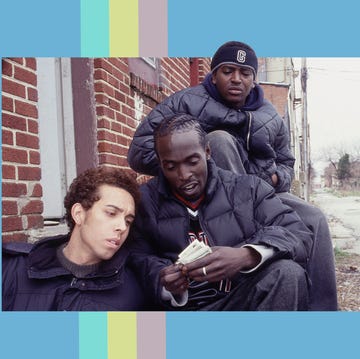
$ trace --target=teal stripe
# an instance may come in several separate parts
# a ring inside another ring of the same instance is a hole
[[[107,312],[86,313],[84,312],[79,314],[79,359],[107,359],[108,355],[107,334]]]
[[[110,53],[109,46],[109,0],[81,0],[81,57],[108,57]]]

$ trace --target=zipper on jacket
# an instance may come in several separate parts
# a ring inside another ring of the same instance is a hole
[[[74,277],[71,282],[70,287],[73,287],[77,282],[77,278],[75,277]]]
[[[248,131],[246,138],[246,143],[247,151],[250,151],[250,136],[252,120],[252,115],[251,113],[246,111],[246,114],[249,120]]]

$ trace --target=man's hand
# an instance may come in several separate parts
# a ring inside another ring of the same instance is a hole
[[[272,182],[274,187],[276,187],[278,183],[278,177],[276,173],[274,173],[271,177]]]
[[[182,271],[188,277],[196,281],[205,281],[214,282],[233,277],[233,276],[241,271],[250,269],[256,266],[261,260],[260,254],[252,248],[245,247],[237,248],[218,246],[220,247],[212,247],[213,253],[209,254],[202,258],[183,266]]]
[[[182,268],[183,266],[179,264],[174,264],[163,268],[160,272],[160,283],[170,292],[174,295],[181,294],[187,290],[188,284],[188,277],[183,273]]]

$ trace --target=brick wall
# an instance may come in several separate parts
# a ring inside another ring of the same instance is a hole
[[[274,106],[281,117],[284,118],[288,104],[288,97],[289,87],[288,85],[259,83],[260,84],[264,91],[264,97],[270,101]]]
[[[2,60],[2,120],[3,158],[2,169],[3,173],[2,186],[3,195],[2,208],[2,220],[3,240],[26,240],[31,230],[43,226],[43,210],[39,145],[36,58],[11,58]],[[94,98],[97,120],[97,151],[99,164],[114,166],[128,169],[127,156],[128,147],[135,131],[142,118],[167,96],[191,85],[195,85],[202,81],[210,69],[210,58],[166,58],[158,59],[160,69],[156,70],[157,81],[144,80],[141,74],[129,69],[129,58],[93,58],[94,78]],[[273,88],[263,85],[266,97],[274,103],[280,114],[284,116],[287,89],[280,87]],[[147,178],[139,177],[140,182]]]
[[[98,121],[98,141],[99,163],[127,168],[127,150],[136,129],[142,118],[148,114],[155,106],[169,95],[184,88],[190,86],[190,63],[188,58],[165,58],[159,59],[160,67],[157,84],[148,83],[139,74],[130,72],[128,58],[113,58],[109,59],[102,58],[94,60],[94,81],[96,105],[96,110]],[[209,67],[209,59],[199,59],[199,77],[203,78]]]
[[[43,226],[43,210],[40,161],[36,59],[32,58],[2,59],[2,134],[3,138],[2,221],[3,241],[20,241],[27,240],[32,231]],[[95,103],[97,122],[97,153],[100,165],[117,166],[128,170],[127,155],[128,147],[135,131],[142,118],[167,96],[191,85],[190,58],[169,58],[157,59],[161,69],[156,69],[157,82],[153,83],[143,79],[140,73],[130,71],[128,58],[93,58],[93,69],[94,97],[90,102]],[[209,71],[210,59],[198,58],[196,73],[196,83],[200,82]],[[140,176],[139,181],[146,179]]]
[[[42,189],[39,181],[41,177],[38,129],[37,89],[36,60],[32,58],[13,58],[2,60],[2,177],[2,222],[3,240],[27,240],[28,229],[37,228],[43,225],[42,211],[44,206],[41,199]]]

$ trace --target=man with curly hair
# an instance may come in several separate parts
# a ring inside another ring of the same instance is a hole
[[[127,263],[128,251],[125,244],[140,198],[138,186],[135,179],[122,170],[113,168],[99,167],[85,171],[74,180],[69,189],[64,201],[66,212],[65,216],[70,230],[68,234],[44,239],[32,246],[25,243],[8,243],[3,246],[3,261],[2,306],[3,310],[86,311],[138,310],[144,308],[145,298],[130,267]]]

